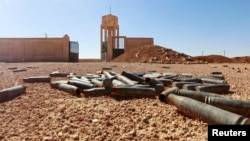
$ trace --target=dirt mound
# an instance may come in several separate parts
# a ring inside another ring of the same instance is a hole
[[[218,55],[209,55],[207,56],[197,56],[193,58],[194,60],[206,62],[211,63],[232,63],[232,59],[229,58],[224,56]]]
[[[145,45],[147,46],[142,46],[128,51],[112,60],[114,62],[141,62],[148,63],[146,62],[159,63],[183,63],[188,61],[192,61],[192,57],[183,53],[180,53],[171,49],[166,48],[161,46],[155,45]]]
[[[157,45],[145,45],[147,46],[142,46],[128,51],[112,60],[112,62],[134,62],[155,63],[164,63],[173,64],[180,63],[184,64],[193,63],[250,63],[250,56],[237,57],[231,58],[220,55],[195,56],[193,58],[192,56],[182,53],[180,53],[171,49],[167,48]]]

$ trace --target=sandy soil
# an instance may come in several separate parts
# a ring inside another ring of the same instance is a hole
[[[175,64],[157,64],[135,63],[122,63],[118,62],[108,63],[47,63],[0,63],[0,75],[1,81],[0,86],[0,90],[20,84],[27,86],[26,92],[20,96],[12,100],[0,104],[0,140],[8,141],[27,140],[32,140],[36,141],[41,140],[47,141],[56,140],[61,140],[104,141],[102,140],[111,141],[116,140],[120,141],[125,140],[151,141],[176,140],[198,141],[207,140],[207,123],[197,119],[192,119],[178,112],[175,106],[170,105],[160,102],[157,97],[155,99],[151,98],[129,99],[115,98],[107,96],[91,97],[77,97],[66,92],[51,88],[49,83],[23,83],[23,77],[48,75],[52,72],[57,70],[61,72],[72,72],[78,74],[95,73],[105,67],[112,67],[114,71],[119,73],[124,70],[132,72],[144,72],[154,70],[158,72],[190,73],[196,75],[206,75],[213,71],[221,71],[230,85],[230,90],[232,93],[224,96],[236,99],[246,100],[250,100],[250,64],[195,64],[191,65]],[[27,71],[19,72],[13,72],[7,68],[13,67],[22,68],[31,67],[35,68],[27,68]],[[52,80],[64,80],[68,78],[52,78]]]

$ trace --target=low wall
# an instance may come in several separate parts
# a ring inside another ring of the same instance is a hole
[[[44,62],[42,61],[60,62],[69,61],[69,37],[70,36],[66,35],[62,38],[0,38],[0,61],[3,62]]]

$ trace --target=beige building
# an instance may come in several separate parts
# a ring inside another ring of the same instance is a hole
[[[78,60],[78,51],[79,46],[77,42],[73,42],[69,41],[69,37],[70,36],[66,35],[62,38],[0,38],[0,62],[41,62],[45,61],[56,62],[65,62],[72,61],[77,62]]]
[[[101,56],[101,60],[104,61],[110,61],[116,57],[127,51],[141,46],[148,45],[153,45],[154,43],[154,39],[152,38],[139,37],[137,38],[132,37],[120,36],[119,33],[118,17],[111,14],[109,14],[102,17],[102,21],[101,25],[100,34],[101,46],[100,44]]]

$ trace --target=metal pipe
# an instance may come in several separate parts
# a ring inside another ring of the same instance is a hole
[[[49,76],[32,76],[34,77],[29,77],[23,78],[23,81],[26,82],[30,83],[39,82],[49,82],[50,84],[51,80],[51,77]]]
[[[242,115],[246,117],[250,117],[250,101],[237,100],[233,99],[226,98],[222,97],[215,97],[207,96],[204,101],[205,103],[221,108],[232,112],[238,114]]]
[[[229,91],[230,87],[230,85],[226,84],[214,84],[210,85],[202,86],[198,86],[194,89],[197,91],[209,92],[216,93],[227,93]]]
[[[180,81],[183,82],[189,82],[202,83],[202,80],[199,78],[180,78]]]
[[[194,118],[198,118],[210,124],[218,124],[235,125],[240,124],[238,125],[243,125],[250,124],[249,119],[237,114],[218,108],[214,106],[209,105],[187,97],[180,96],[173,94],[169,94],[167,97],[167,103],[177,107],[178,111],[179,111],[190,117]]]
[[[61,83],[58,84],[58,89],[63,91],[71,93],[77,96],[80,96],[81,90],[77,87],[73,85]]]
[[[22,85],[18,85],[16,86],[15,86],[1,90],[0,93],[0,103],[11,100],[12,99],[13,99],[18,96],[25,92],[26,88],[26,87]]]
[[[132,73],[129,73],[125,71],[122,71],[121,75],[125,76],[130,79],[136,81],[141,84],[143,84],[145,80],[145,78],[139,76]]]

